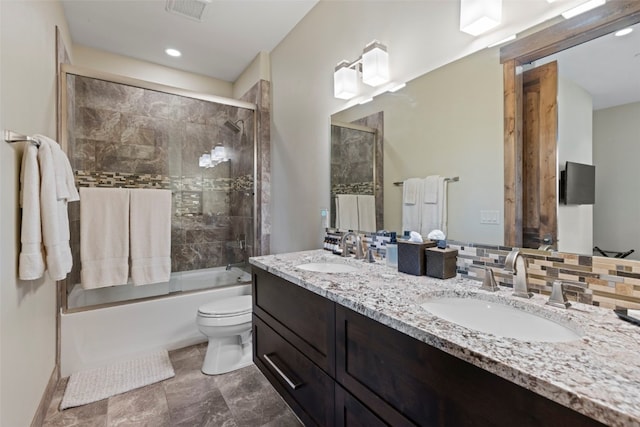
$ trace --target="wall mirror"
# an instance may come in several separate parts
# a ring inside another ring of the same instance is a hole
[[[332,122],[353,123],[378,112],[384,112],[383,162],[384,174],[381,187],[384,195],[382,228],[393,231],[402,231],[402,187],[394,184],[408,178],[435,175],[450,177],[460,176],[460,181],[448,184],[448,235],[449,239],[501,244],[503,236],[503,224],[480,224],[481,214],[488,210],[501,217],[502,201],[502,68],[499,62],[498,50],[494,48],[481,51],[426,74],[407,83],[406,87],[396,92],[379,95],[367,104],[357,105],[332,115]]]
[[[402,190],[393,183],[414,176],[421,177],[433,174],[460,177],[460,181],[448,186],[448,238],[463,241],[521,246],[523,242],[511,240],[516,219],[508,200],[512,196],[513,178],[504,172],[512,166],[510,146],[503,143],[511,135],[503,130],[504,109],[503,89],[509,85],[504,81],[499,48],[480,51],[428,73],[410,82],[401,91],[380,95],[370,103],[353,106],[332,116],[332,120],[349,123],[378,111],[384,111],[384,178],[382,186],[384,195],[384,228],[401,231]],[[566,239],[560,230],[561,241],[567,246],[557,248],[563,251],[592,254],[590,245],[581,250],[579,245],[570,245],[572,240],[580,240],[581,234],[571,232],[569,220]],[[627,248],[628,243],[602,240],[602,249]],[[561,77],[570,58],[557,58]],[[553,194],[553,210],[559,210],[557,194]],[[497,225],[488,221],[497,211],[499,220]],[[595,245],[600,244],[599,231],[593,233]],[[633,23],[628,20],[618,23],[619,27]],[[600,36],[605,36],[614,30],[601,31]],[[588,163],[581,155],[574,159]],[[547,52],[537,59],[549,56],[552,52]],[[586,209],[599,209],[597,204]],[[629,86],[634,84],[633,78],[628,80]],[[555,191],[558,181],[553,177]],[[524,39],[545,33],[542,31]],[[580,48],[586,50],[590,44],[586,44]],[[584,207],[569,207],[568,212],[575,208]],[[618,192],[622,198],[625,192]],[[587,65],[577,65],[584,69]]]

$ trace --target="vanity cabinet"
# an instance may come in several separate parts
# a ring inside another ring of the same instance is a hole
[[[335,303],[265,271],[253,267],[253,359],[256,364],[300,418],[308,426],[328,426],[334,424],[335,329]]]
[[[491,373],[433,347],[254,266],[253,271],[254,314],[253,318],[254,362],[307,426],[439,426],[603,426],[598,422]]]

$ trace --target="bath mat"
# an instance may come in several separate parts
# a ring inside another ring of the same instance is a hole
[[[127,360],[102,367],[72,374],[69,380],[60,406],[61,410],[94,402],[141,387],[173,377],[175,374],[166,349],[131,360]]]

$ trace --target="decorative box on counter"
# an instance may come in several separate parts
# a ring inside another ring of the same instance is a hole
[[[458,251],[450,248],[444,249],[434,247],[425,249],[426,259],[426,274],[427,276],[445,279],[451,278],[456,276],[457,267],[456,264]]]
[[[437,246],[436,242],[430,241],[420,243],[398,240],[397,244],[398,248],[398,271],[401,272],[414,275],[425,275],[425,249]]]

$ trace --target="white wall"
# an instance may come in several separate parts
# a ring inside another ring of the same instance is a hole
[[[592,134],[593,130],[592,126],[593,108],[591,95],[578,85],[569,80],[559,77],[558,82],[558,132],[557,151],[558,165],[557,176],[560,177],[560,170],[564,170],[566,161],[588,164],[593,164]],[[591,255],[593,246],[593,205],[566,205],[558,203],[558,238],[557,247],[558,251]]]
[[[501,119],[503,115],[503,75],[497,48],[485,49],[426,74],[408,83],[407,87],[395,93],[382,95],[367,104],[355,106],[333,115],[338,121],[348,122],[379,111],[384,111],[384,228],[401,232],[402,228],[402,189],[392,183],[412,177],[421,177],[437,174],[448,177],[460,176],[460,181],[450,184],[448,190],[448,238],[490,244],[503,244],[504,224],[480,224],[480,210],[497,210],[501,219],[503,208],[503,129]]]
[[[232,83],[210,77],[187,72],[164,66],[76,44],[72,47],[74,52],[73,65],[138,79],[150,82],[167,85],[196,92],[231,98],[233,90]]]
[[[270,70],[270,62],[269,53],[264,51],[259,53],[233,84],[233,96],[235,99],[239,99],[245,94],[260,80],[271,81]]]
[[[9,427],[30,425],[55,365],[56,340],[56,303],[55,282],[48,278],[24,283],[16,279],[19,242],[18,176],[21,147],[0,142],[0,201],[0,346],[0,425]],[[70,40],[62,8],[58,1],[0,1],[0,30],[0,129],[8,129],[29,134],[40,133],[56,137],[55,25],[59,26],[68,47]]]
[[[360,55],[365,45],[375,38],[389,47],[392,80],[407,81],[485,47],[489,44],[544,21],[577,2],[527,2],[526,8],[519,2],[504,2],[503,17],[505,23],[498,30],[485,36],[474,38],[458,31],[459,1],[432,2],[428,1],[399,2],[395,1],[320,1],[271,53],[271,72],[273,93],[272,130],[272,176],[271,180],[273,219],[271,247],[273,253],[321,247],[322,237],[320,210],[328,207],[329,193],[329,115],[351,105],[333,98],[332,76],[335,65],[342,59],[354,60]],[[496,113],[495,119],[501,127],[504,118]],[[503,188],[495,188],[496,192],[502,196]]]
[[[595,111],[593,122],[594,150],[593,154],[596,167],[596,202],[594,206],[594,244],[604,250],[621,251],[635,249],[635,253],[631,254],[628,259],[640,260],[640,169],[637,164],[640,157],[640,103],[633,103]]]

